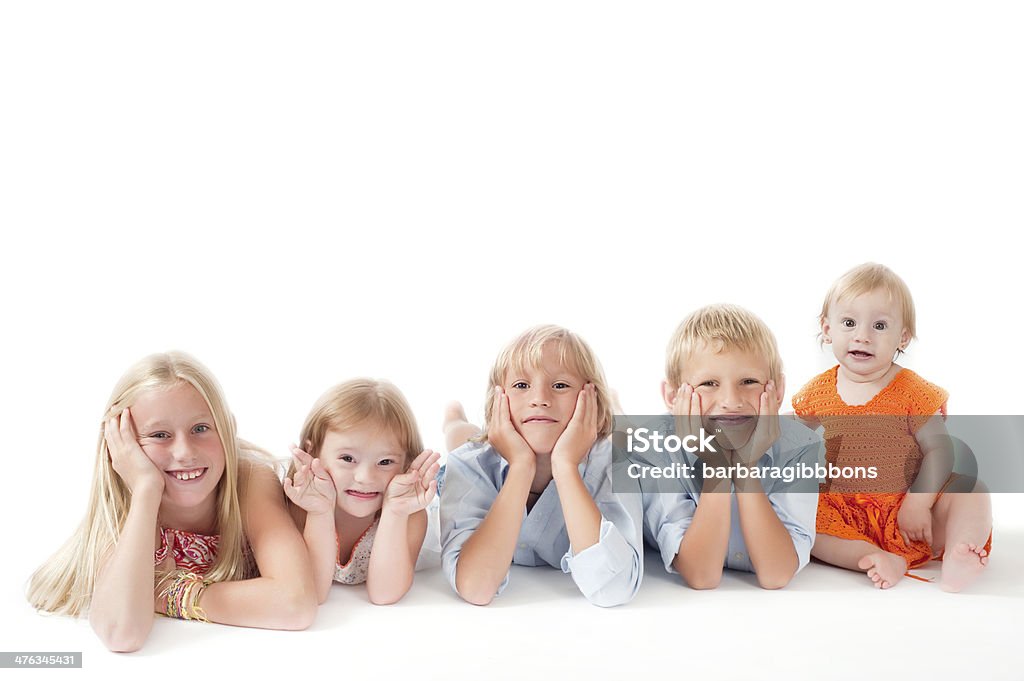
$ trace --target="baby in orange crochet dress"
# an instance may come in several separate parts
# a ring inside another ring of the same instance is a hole
[[[944,422],[948,392],[893,362],[915,336],[915,308],[907,285],[887,267],[868,263],[846,273],[833,286],[826,297],[819,319],[823,343],[831,345],[839,364],[809,381],[793,398],[794,413],[811,426],[824,426],[827,462],[838,467],[876,467],[876,478],[828,480],[821,488],[816,525],[817,538],[811,555],[836,566],[864,571],[878,589],[895,585],[909,569],[927,563],[936,555],[942,560],[941,587],[948,591],[959,591],[973,581],[988,563],[992,527],[990,495],[981,483],[962,493],[951,491],[953,482],[963,482],[952,470],[952,454]]]

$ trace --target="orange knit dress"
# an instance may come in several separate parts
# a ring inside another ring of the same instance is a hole
[[[798,416],[815,420],[825,426],[826,462],[838,466],[877,466],[878,476],[872,480],[829,480],[821,486],[815,527],[818,533],[846,539],[867,541],[906,559],[909,568],[920,566],[933,558],[931,547],[924,541],[905,543],[897,528],[897,516],[905,495],[920,471],[923,456],[914,434],[936,413],[946,414],[947,392],[905,368],[901,369],[889,384],[864,405],[848,406],[838,394],[836,383],[838,365],[810,380],[793,398],[794,411]]]

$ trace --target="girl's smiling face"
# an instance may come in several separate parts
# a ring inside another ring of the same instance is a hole
[[[875,380],[885,375],[892,366],[896,352],[905,348],[910,340],[910,335],[903,325],[903,314],[900,304],[891,298],[887,292],[880,289],[848,299],[836,301],[822,325],[822,333],[824,340],[832,345],[834,354],[847,377],[859,382]]]
[[[511,419],[515,428],[536,454],[549,455],[559,437],[567,426],[575,410],[577,398],[586,383],[583,378],[560,363],[558,349],[555,344],[549,343],[543,346],[541,360],[538,366],[513,369],[507,373],[502,387],[508,396]]]
[[[382,508],[385,492],[391,480],[406,468],[406,454],[395,435],[387,430],[366,426],[342,431],[332,430],[327,432],[318,456],[333,479],[337,494],[337,509],[354,517],[364,518],[374,514]]]
[[[162,501],[175,507],[190,509],[214,502],[217,485],[225,469],[225,457],[221,440],[208,404],[192,385],[182,382],[168,389],[149,390],[140,394],[131,408],[131,413],[142,450],[158,469],[164,473],[165,483]]]

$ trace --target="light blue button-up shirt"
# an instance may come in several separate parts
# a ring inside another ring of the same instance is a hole
[[[655,483],[640,481],[643,493],[644,533],[646,540],[659,549],[667,572],[677,573],[672,564],[678,552],[682,538],[689,527],[700,499],[701,478],[679,478],[670,481],[659,480]],[[791,537],[799,562],[798,571],[808,563],[815,536],[818,479],[797,479],[787,483],[784,479],[766,477],[759,480],[771,506]],[[780,421],[780,437],[758,462],[759,468],[798,466],[802,463],[812,467],[823,460],[824,445],[817,433],[784,416]],[[731,500],[731,526],[724,566],[731,569],[754,572],[742,532],[735,490]],[[683,460],[690,466],[700,466],[697,455],[682,451],[672,454],[645,455],[643,462],[658,466],[667,466],[673,461]],[[668,434],[674,431],[674,419],[666,415],[662,432]]]
[[[614,494],[611,482],[612,450],[610,441],[606,438],[597,442],[579,466],[583,483],[591,494],[602,516],[598,543],[577,554],[572,552],[555,482],[550,482],[529,513],[525,511],[512,562],[518,565],[532,566],[549,565],[570,574],[582,593],[591,603],[606,607],[626,603],[634,597],[641,583],[643,566],[641,494]],[[442,567],[452,587],[456,590],[456,574],[462,546],[484,520],[505,480],[510,465],[488,443],[469,443],[448,454],[440,505]],[[507,573],[497,593],[501,594],[509,580]]]

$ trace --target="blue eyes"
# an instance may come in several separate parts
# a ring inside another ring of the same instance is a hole
[[[173,436],[165,431],[161,431],[142,436],[148,439],[165,440],[169,439]],[[213,432],[212,427],[206,424],[198,424],[192,428],[192,434],[202,434],[210,432]]]

